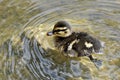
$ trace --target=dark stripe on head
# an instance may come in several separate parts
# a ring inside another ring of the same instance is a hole
[[[60,30],[62,29],[58,29],[53,31],[54,32],[66,31],[68,29],[64,29]]]

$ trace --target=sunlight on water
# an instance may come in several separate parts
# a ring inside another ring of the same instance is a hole
[[[120,78],[120,42],[120,1],[118,0],[61,0],[57,1],[53,0],[19,0],[21,1],[15,0],[0,0],[0,21],[1,19],[0,26],[0,80],[119,80]],[[73,31],[80,32],[80,31],[87,32],[92,35],[96,37],[102,41],[105,42],[104,54],[99,55],[95,55],[95,53],[93,56],[99,59],[103,60],[103,64],[101,68],[98,70],[92,62],[86,57],[81,57],[83,58],[77,57],[73,58],[67,57],[62,54],[60,54],[59,50],[58,52],[54,46],[53,37],[49,37],[45,34],[52,29],[55,23],[60,20],[64,20],[68,22],[69,22],[72,27]]]

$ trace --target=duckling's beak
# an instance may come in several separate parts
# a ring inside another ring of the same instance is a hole
[[[47,36],[52,36],[53,35],[53,31],[51,31],[47,33]]]

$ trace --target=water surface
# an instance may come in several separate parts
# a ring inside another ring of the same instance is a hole
[[[120,1],[118,0],[61,0],[57,1],[53,0],[19,0],[21,1],[15,0],[0,0],[0,80],[120,80],[120,44]],[[80,31],[88,32],[90,34],[96,37],[102,41],[105,42],[104,54],[100,55],[95,55],[93,56],[97,58],[103,60],[103,66],[98,70],[94,65],[87,57],[77,58],[70,58],[65,56],[61,54],[55,49],[53,41],[53,37],[48,37],[46,36],[46,32],[50,31],[53,27],[54,24],[60,20],[65,20],[69,22],[72,26],[72,29],[79,32]]]

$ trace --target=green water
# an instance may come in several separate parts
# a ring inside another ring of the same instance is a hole
[[[120,80],[120,24],[120,1],[118,0],[58,0],[60,1],[52,0],[0,0],[0,80]],[[98,70],[90,60],[86,57],[79,58],[81,57],[71,58],[67,57],[62,54],[61,54],[55,49],[53,41],[53,37],[48,37],[47,38],[46,33],[52,29],[54,24],[60,20],[65,20],[69,22],[72,26],[73,30],[78,32],[81,31],[87,32],[92,35],[96,37],[102,41],[105,42],[104,54],[98,55],[92,55],[95,57],[99,59],[103,60],[103,66]]]

